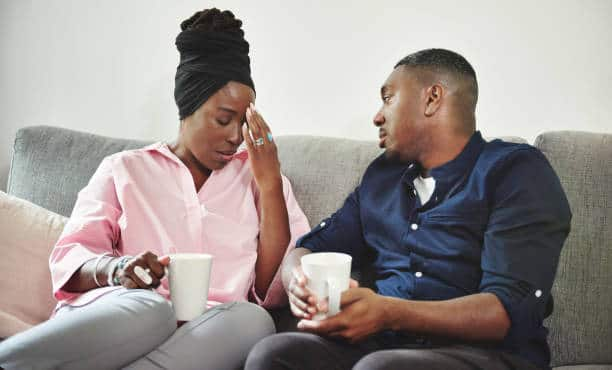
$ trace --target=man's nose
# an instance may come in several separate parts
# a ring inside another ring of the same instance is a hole
[[[374,125],[378,127],[384,124],[385,120],[381,110],[379,110],[374,117],[373,120]]]

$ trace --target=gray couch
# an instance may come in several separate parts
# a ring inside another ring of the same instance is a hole
[[[565,131],[544,133],[536,139],[535,144],[549,159],[560,178],[569,199],[573,214],[572,231],[563,249],[554,287],[555,310],[546,323],[550,330],[549,340],[552,352],[552,366],[558,369],[612,369],[612,245],[612,135]],[[14,145],[14,154],[8,182],[8,193],[27,200],[65,216],[69,216],[78,192],[88,181],[103,157],[122,150],[144,146],[148,142],[109,138],[57,128],[40,126],[18,130]],[[380,152],[374,142],[307,136],[288,136],[276,138],[283,172],[291,180],[296,197],[312,225],[338,208],[346,196],[357,184],[368,163]]]

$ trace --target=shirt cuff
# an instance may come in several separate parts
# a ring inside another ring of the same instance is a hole
[[[281,274],[281,268],[280,266],[270,285],[266,293],[265,297],[260,297],[257,293],[253,283],[250,290],[250,295],[253,301],[257,304],[267,309],[279,307],[286,305],[288,301],[287,296],[282,283]]]
[[[80,245],[71,246],[67,246],[54,250],[50,262],[50,268],[52,277],[53,295],[58,301],[70,299],[83,293],[73,293],[63,290],[64,285],[68,282],[75,272],[81,268],[85,263],[98,257],[99,255]],[[60,256],[58,254],[65,248],[69,248],[68,252]]]
[[[552,299],[549,292],[545,292],[538,288],[527,282],[515,280],[507,277],[488,275],[486,273],[482,281],[487,283],[482,286],[480,292],[493,294],[499,299],[505,310],[511,322],[511,326],[506,337],[522,337],[523,340],[529,337],[537,330],[541,327],[546,314],[550,309],[549,304],[552,304]]]
[[[322,221],[313,228],[307,233],[299,238],[296,243],[296,247],[305,248],[313,252],[321,252],[328,251],[329,248],[326,248],[324,243],[317,243],[316,235],[323,230],[327,228],[330,224],[332,218],[327,218]],[[319,246],[318,244],[323,244]]]

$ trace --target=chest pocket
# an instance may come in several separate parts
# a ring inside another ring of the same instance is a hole
[[[443,222],[451,224],[486,224],[488,221],[488,210],[481,208],[469,208],[465,209],[443,209],[439,210],[433,209],[423,215],[423,221],[429,223],[438,223]]]
[[[438,205],[438,206],[430,209],[423,213],[423,221],[429,221],[433,223],[444,222],[455,224],[486,224],[488,221],[489,213],[486,203],[472,200],[463,199],[462,201],[460,197],[451,197],[451,198]]]
[[[440,209],[435,208],[423,214],[421,222],[434,232],[435,230],[444,232],[448,238],[453,239],[453,237],[460,239],[464,239],[463,242],[473,241],[482,242],[489,217],[487,208],[471,207],[460,208],[456,207],[450,208],[440,207]]]

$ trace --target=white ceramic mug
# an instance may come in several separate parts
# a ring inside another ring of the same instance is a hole
[[[178,253],[169,255],[170,261],[167,271],[169,284],[170,296],[177,320],[182,321],[189,321],[201,315],[206,311],[210,277],[212,262],[212,256],[208,254],[190,253]]]
[[[340,299],[342,292],[348,289],[349,285],[352,258],[350,255],[342,253],[313,253],[305,255],[301,257],[301,267],[308,281],[306,286],[317,296],[318,302],[328,299],[328,313],[317,313],[312,320],[321,320],[334,315],[340,312]]]

